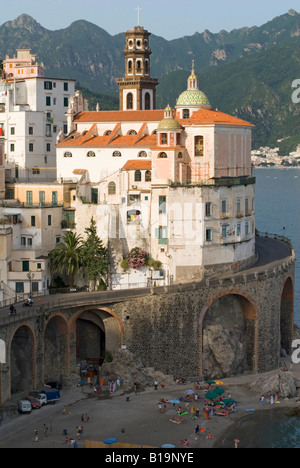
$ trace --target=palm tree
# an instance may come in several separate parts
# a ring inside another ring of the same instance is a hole
[[[73,289],[74,283],[74,276],[80,269],[82,265],[82,240],[81,236],[70,231],[67,232],[62,241],[58,243],[55,249],[51,251],[49,255],[50,259],[50,266],[51,272],[57,272],[61,274],[65,272],[69,277],[69,287]]]

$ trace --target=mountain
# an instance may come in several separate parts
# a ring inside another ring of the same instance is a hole
[[[213,33],[207,30],[170,41],[155,35],[151,35],[151,75],[160,79],[157,96],[157,107],[165,107],[168,102],[175,104],[176,97],[186,88],[186,82],[193,58],[200,81],[200,87],[208,96],[212,104],[222,110],[249,120],[257,126],[254,132],[254,146],[272,144],[279,138],[294,135],[299,127],[299,105],[294,105],[291,101],[291,82],[300,77],[299,66],[300,14],[291,9],[287,14],[278,17],[259,27],[244,28]],[[103,29],[85,20],[74,21],[68,28],[52,31],[44,28],[30,16],[25,14],[0,26],[0,60],[4,59],[6,55],[13,56],[18,48],[30,48],[44,64],[46,69],[46,76],[53,78],[75,78],[80,85],[96,95],[93,101],[102,100],[105,105],[117,108],[117,91],[116,78],[124,76],[124,54],[125,39],[122,33],[112,36]],[[103,99],[103,93],[110,95],[110,99]]]

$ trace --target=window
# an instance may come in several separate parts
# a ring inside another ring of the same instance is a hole
[[[21,246],[26,246],[26,237],[21,237]]]
[[[98,188],[91,188],[91,203],[96,204],[98,204]]]
[[[249,235],[250,231],[249,226],[250,228],[249,224],[249,221],[246,221],[245,224],[245,235]]]
[[[32,197],[33,192],[31,191],[26,191],[26,204],[28,205],[32,205],[33,200]]]
[[[137,135],[137,134],[136,130],[130,130],[128,133],[128,135],[133,135],[131,136],[136,135]]]
[[[140,182],[142,179],[142,175],[140,170],[136,170],[134,176],[134,181],[136,182]]]
[[[178,155],[178,159],[182,159],[183,157],[183,156],[182,152],[179,152]]]
[[[113,153],[113,157],[121,157],[122,155],[120,151],[114,151]]]
[[[29,261],[25,260],[27,261],[22,261],[22,271],[25,272],[29,272]]]
[[[204,140],[203,136],[195,136],[195,156],[203,156],[204,154]]]
[[[64,158],[72,158],[72,153],[70,152],[65,152],[64,154]]]
[[[241,234],[241,225],[242,224],[238,223],[236,229],[236,235],[239,237]]]
[[[161,152],[158,156],[159,159],[167,158],[167,154],[165,152]]]
[[[240,215],[241,213],[241,201],[239,197],[237,200],[237,215]]]
[[[227,238],[227,225],[223,225],[222,228],[222,238],[225,239]]]
[[[51,145],[52,144],[48,143],[46,145],[46,151],[49,152],[51,151]]]
[[[13,152],[15,151],[15,144],[11,143],[10,146],[10,151]]]
[[[48,226],[51,226],[52,222],[52,218],[51,215],[48,215]]]
[[[227,212],[227,204],[226,200],[222,200],[221,205],[221,210],[222,214],[226,214]]]
[[[28,131],[29,135],[33,135],[33,127],[31,126],[30,125]]]
[[[10,133],[11,135],[15,135],[15,127],[11,127],[10,129]]]
[[[68,91],[68,83],[66,82],[64,82],[64,91]]]
[[[110,182],[108,185],[108,195],[115,195],[116,193],[116,184],[114,182]]]
[[[32,170],[32,174],[35,175],[39,175],[40,173],[40,168],[34,167]]]
[[[205,238],[207,242],[212,241],[212,230],[211,228],[207,228],[206,231]]]
[[[53,206],[57,206],[58,202],[58,198],[57,191],[53,191],[52,194],[52,204]]]
[[[42,264],[41,263],[37,263],[37,269],[40,270],[41,270],[42,266]]]
[[[29,143],[29,152],[33,152],[34,151],[34,147],[33,143]]]
[[[161,136],[161,144],[167,144],[167,133],[162,133]]]
[[[64,134],[67,134],[68,132],[68,128],[67,124],[64,124],[63,126],[63,130]]]
[[[64,107],[68,107],[69,103],[69,98],[68,97],[64,97]]]
[[[166,214],[166,196],[159,196],[159,214]]]
[[[46,96],[46,106],[51,106],[51,96]]]
[[[133,109],[133,95],[132,93],[128,93],[127,96],[127,108],[128,110]]]
[[[245,198],[245,214],[247,215],[249,212],[249,199],[247,198]]]
[[[147,157],[147,152],[146,151],[142,151],[140,152],[139,152],[138,156],[141,157]]]
[[[52,136],[51,129],[51,124],[46,124],[46,137],[50,137]]]
[[[44,89],[47,90],[52,90],[52,82],[48,81],[45,81],[44,84]]]
[[[87,153],[87,157],[95,157],[96,155],[94,151],[90,151]]]
[[[35,216],[31,216],[31,226],[34,227],[36,226],[36,217]]]
[[[16,282],[16,292],[17,294],[21,294],[24,293],[24,282]]]
[[[45,191],[40,191],[39,194],[39,204],[43,206],[45,203]]]
[[[182,116],[183,114],[183,119],[188,119],[190,117],[190,113],[189,109],[183,109],[183,113]]]
[[[168,234],[168,228],[166,227],[158,227],[160,228],[156,229],[156,238],[158,238],[158,244],[161,245],[165,245],[167,244]]]
[[[145,182],[151,182],[152,178],[152,175],[151,170],[147,170],[145,173]]]
[[[207,202],[205,205],[205,216],[211,216],[212,214],[212,204],[211,202]]]
[[[150,110],[151,106],[151,99],[150,94],[148,91],[145,95],[145,110]]]

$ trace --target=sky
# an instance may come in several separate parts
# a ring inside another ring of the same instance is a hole
[[[102,28],[112,35],[121,33],[139,24],[137,7],[141,7],[139,25],[142,26],[153,34],[169,40],[191,35],[197,32],[202,32],[207,29],[215,34],[223,29],[227,31],[244,27],[260,26],[277,16],[287,13],[290,8],[300,12],[300,0],[271,0],[168,0],[53,0],[49,1],[41,0],[0,0],[0,4],[5,2],[5,7],[1,8],[0,24],[13,20],[18,16],[25,13],[31,16],[47,29],[54,30],[66,28],[73,22],[80,19],[86,20]]]

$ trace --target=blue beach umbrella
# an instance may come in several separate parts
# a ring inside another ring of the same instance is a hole
[[[160,447],[162,448],[176,448],[174,445],[170,444],[165,444]]]
[[[179,400],[175,399],[171,400],[170,399],[170,403],[174,404],[178,404],[181,402]]]
[[[109,445],[117,442],[118,440],[115,438],[109,438],[105,440],[104,439],[104,443],[107,445]]]
[[[185,391],[184,394],[187,395],[191,395],[195,393],[194,390],[189,389]]]

